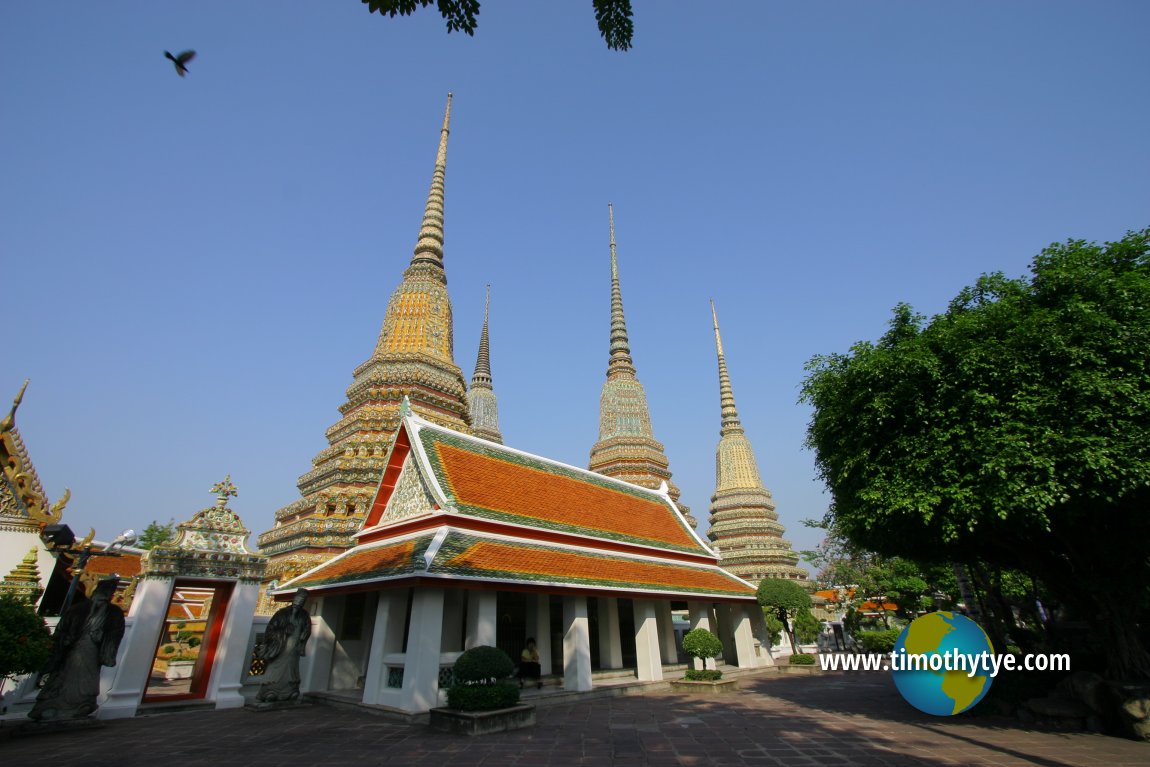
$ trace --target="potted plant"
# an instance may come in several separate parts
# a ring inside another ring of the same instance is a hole
[[[704,628],[697,628],[685,633],[683,640],[683,650],[689,656],[700,661],[701,669],[691,668],[687,670],[683,680],[672,681],[672,688],[682,690],[688,690],[710,694],[732,691],[737,688],[737,680],[722,680],[722,672],[715,668],[707,669],[709,659],[714,666],[713,659],[722,653],[722,643],[716,635]]]
[[[447,693],[448,707],[431,709],[430,724],[435,729],[472,735],[509,730],[535,724],[535,710],[533,706],[519,704],[519,689],[510,679],[515,669],[514,663],[504,651],[488,646],[478,646],[465,651],[457,660],[452,671],[453,682]]]

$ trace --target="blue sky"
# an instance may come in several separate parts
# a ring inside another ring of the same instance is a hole
[[[790,538],[800,550],[820,539],[799,520],[821,516],[829,502],[803,442],[809,411],[797,402],[806,360],[882,334],[893,306],[901,300],[930,315],[984,271],[1021,275],[1042,246],[1069,238],[1112,240],[1149,224],[1150,3],[1127,2],[861,0],[701,4],[636,0],[634,50],[610,52],[597,34],[590,1],[485,0],[476,37],[448,33],[433,10],[400,20],[370,15],[359,2],[154,2],[0,4],[0,233],[5,348],[0,358],[0,398],[33,379],[17,420],[50,496],[74,492],[64,521],[105,538],[153,520],[184,520],[212,501],[208,489],[229,471],[240,492],[232,505],[256,534],[270,527],[274,510],[298,498],[295,482],[323,446],[355,367],[371,354],[387,304],[416,243],[447,91],[455,92],[447,172],[445,260],[455,315],[455,359],[470,380],[482,318],[484,284],[491,283],[492,371],[506,443],[582,467],[597,436],[598,399],[608,360],[609,302],[608,200],[615,204],[620,273],[633,356],[684,502],[706,519],[719,429],[718,383],[708,299],[715,299],[739,411]],[[197,49],[184,80],[161,54]]]

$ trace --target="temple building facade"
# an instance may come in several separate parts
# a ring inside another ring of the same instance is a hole
[[[613,206],[609,203],[610,260],[611,268],[610,355],[600,401],[599,439],[591,449],[589,467],[592,471],[652,489],[664,486],[680,512],[693,529],[697,523],[687,507],[679,502],[680,490],[672,481],[664,446],[654,437],[646,394],[643,386],[638,379],[632,358],[624,314],[619,275],[613,212]]]
[[[755,585],[766,578],[782,578],[794,580],[809,588],[807,572],[796,565],[799,557],[785,537],[771,494],[762,483],[752,448],[739,419],[713,301],[711,307],[718,362],[721,412],[721,427],[716,459],[716,488],[711,500],[709,537],[719,550],[723,567]]]
[[[669,495],[527,453],[443,427],[406,409],[379,486],[353,548],[278,587],[280,599],[306,588],[313,621],[313,638],[301,688],[416,713],[444,704],[454,662],[463,650],[479,645],[497,646],[517,658],[527,637],[537,637],[542,671],[560,677],[565,690],[591,690],[595,669],[634,668],[638,680],[661,680],[664,664],[678,662],[671,603],[688,608],[691,626],[708,628],[722,637],[727,662],[746,668],[770,665],[766,628],[752,585],[719,567],[715,553],[686,522]]]
[[[342,418],[325,432],[329,445],[312,460],[313,468],[298,479],[301,498],[276,512],[274,527],[258,537],[260,552],[270,557],[267,578],[281,582],[351,547],[382,475],[385,456],[398,427],[400,402],[407,396],[415,410],[434,423],[469,434],[471,430],[471,416],[464,378],[453,357],[453,322],[444,266],[444,205],[446,161],[451,109],[451,93],[448,97],[429,193],[414,253],[400,283],[391,296],[375,350],[369,358],[356,368],[341,409]],[[481,349],[487,385],[490,389],[489,362]],[[488,409],[483,409],[485,427],[490,422]],[[491,416],[495,415],[493,394],[489,403]]]

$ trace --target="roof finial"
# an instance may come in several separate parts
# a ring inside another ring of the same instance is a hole
[[[9,412],[0,422],[0,432],[8,431],[12,429],[14,422],[15,413],[22,401],[23,396],[28,385],[31,380],[26,378],[19,392],[13,400],[13,404]]]
[[[611,262],[611,312],[610,357],[607,373],[608,378],[625,377],[636,377],[633,361],[630,355],[629,342],[626,327],[618,272],[616,246],[614,231],[613,206],[609,201],[610,254]]]
[[[737,432],[741,433],[742,429],[736,408],[735,401],[724,354],[714,301],[710,299],[718,360],[722,422],[721,434],[725,434]]]
[[[492,388],[492,377],[490,363],[489,340],[489,320],[490,286],[489,283],[486,287],[485,309],[478,354],[475,369],[471,383],[472,387]]]
[[[442,267],[444,235],[444,205],[445,173],[452,95],[449,91],[433,175],[418,240],[414,250],[412,264],[421,263],[430,263]]]

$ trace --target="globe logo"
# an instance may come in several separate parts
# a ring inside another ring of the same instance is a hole
[[[970,709],[985,696],[992,683],[990,657],[993,651],[989,638],[980,626],[963,615],[940,611],[921,616],[904,628],[895,645],[891,663],[894,682],[900,693],[909,703],[925,713],[942,716],[954,715]]]

